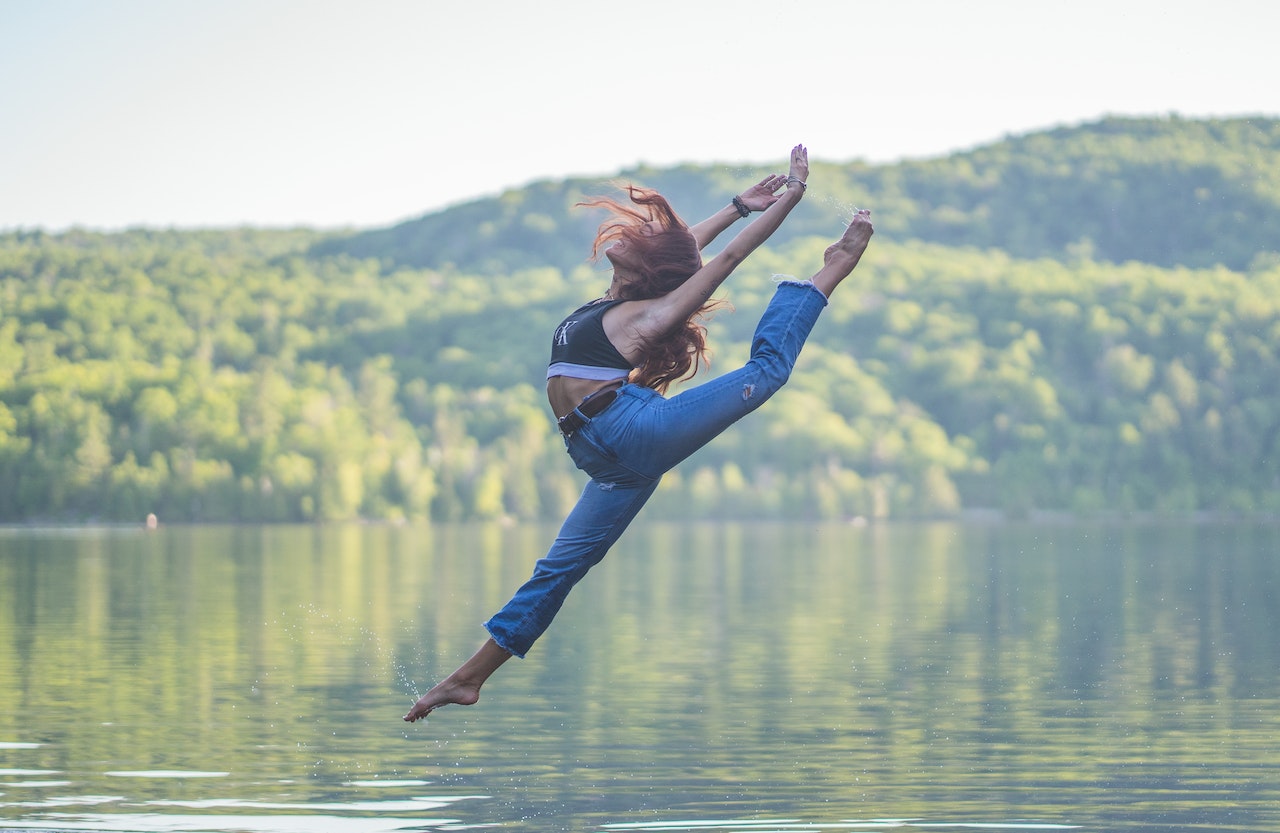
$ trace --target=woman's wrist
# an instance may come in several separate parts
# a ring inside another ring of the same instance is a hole
[[[788,184],[778,199],[789,199],[794,202],[799,202],[805,195],[806,189],[802,181],[797,180],[795,184]]]
[[[750,215],[751,210],[740,196],[736,195],[732,199],[732,206],[740,218],[746,218]]]
[[[789,191],[793,185],[798,185],[800,190],[803,192],[807,189],[807,183],[799,177],[794,175],[789,175],[786,182],[787,188]]]

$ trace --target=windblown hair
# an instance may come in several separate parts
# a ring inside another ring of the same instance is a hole
[[[625,185],[631,206],[603,196],[583,202],[581,206],[606,209],[610,215],[599,227],[592,248],[592,260],[598,260],[610,243],[621,240],[640,256],[636,279],[627,283],[621,293],[622,300],[640,300],[661,297],[681,285],[703,266],[696,239],[665,198],[655,191],[632,185]],[[703,363],[709,364],[709,352],[706,345],[706,328],[701,323],[721,302],[708,300],[681,325],[644,344],[641,364],[630,375],[630,382],[664,393],[671,383],[694,377]],[[641,234],[641,227],[656,219],[663,231],[650,235]]]

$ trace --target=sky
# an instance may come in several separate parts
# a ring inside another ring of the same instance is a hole
[[[884,162],[945,155],[1015,135],[1117,115],[1205,117],[1280,116],[1280,3],[1273,0],[876,0],[540,0],[0,0],[0,229],[265,226],[379,227],[544,179],[611,177],[634,166],[784,164],[792,145],[804,142],[814,160]]]

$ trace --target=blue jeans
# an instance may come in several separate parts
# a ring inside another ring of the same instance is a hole
[[[485,626],[496,643],[509,653],[522,658],[550,624],[573,586],[603,557],[654,492],[663,474],[763,403],[785,384],[803,345],[827,300],[810,282],[785,281],[778,286],[754,333],[750,358],[745,366],[667,399],[650,388],[624,384],[613,403],[565,441],[574,464],[591,478],[546,555],[536,563],[533,575]]]

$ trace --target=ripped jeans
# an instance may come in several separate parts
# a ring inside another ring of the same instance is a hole
[[[550,624],[573,586],[605,555],[653,493],[663,474],[763,403],[785,384],[803,345],[827,300],[810,282],[786,281],[779,284],[754,333],[750,357],[745,366],[667,399],[650,388],[624,384],[613,403],[565,441],[575,465],[591,477],[548,552],[536,565],[532,576],[485,626],[496,643],[509,653],[522,658]]]

